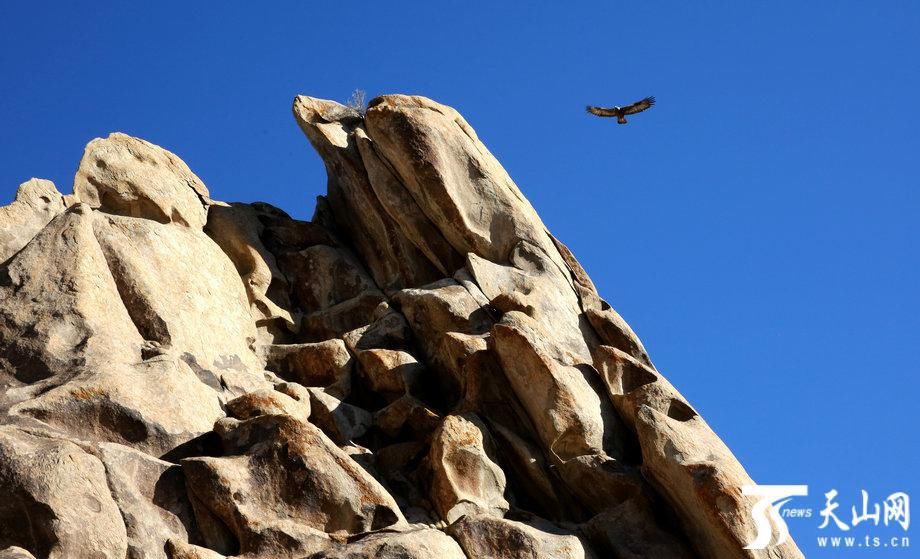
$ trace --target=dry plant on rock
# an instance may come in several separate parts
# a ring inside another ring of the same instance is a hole
[[[350,98],[345,105],[359,112],[363,116],[366,110],[366,92],[361,89],[355,89],[352,93]]]

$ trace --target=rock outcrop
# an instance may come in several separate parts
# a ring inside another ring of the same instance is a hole
[[[294,102],[294,118],[327,166],[329,182],[312,221],[299,221],[266,204],[228,204],[212,200],[208,188],[174,153],[121,133],[88,143],[70,195],[62,195],[49,181],[29,180],[0,215],[0,557],[215,558],[595,558],[801,558],[792,541],[766,550],[743,549],[755,536],[750,499],[740,493],[750,477],[697,412],[657,370],[635,333],[603,299],[568,248],[551,235],[517,186],[457,111],[422,97],[394,95],[373,99],[365,114],[331,101],[298,96]]]

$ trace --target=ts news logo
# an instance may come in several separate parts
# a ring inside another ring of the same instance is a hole
[[[765,549],[771,542],[773,531],[772,520],[778,532],[777,538],[773,545],[779,545],[785,542],[789,535],[788,526],[780,514],[780,508],[795,496],[808,496],[808,485],[743,485],[741,494],[760,498],[752,509],[752,517],[758,533],[753,541],[743,549]]]

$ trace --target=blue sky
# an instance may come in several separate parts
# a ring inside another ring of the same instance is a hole
[[[658,367],[706,418],[759,483],[808,483],[812,494],[801,505],[821,509],[823,492],[837,487],[843,511],[855,504],[863,487],[877,500],[896,490],[917,492],[918,446],[916,411],[920,313],[918,243],[920,124],[920,5],[915,2],[704,2],[493,5],[473,2],[287,4],[253,10],[251,3],[220,3],[220,9],[165,3],[138,8],[103,2],[31,8],[4,2],[0,14],[0,202],[10,201],[18,184],[33,176],[49,178],[68,193],[85,142],[115,130],[142,137],[178,153],[221,200],[273,202],[298,218],[312,215],[314,197],[325,190],[325,170],[290,116],[290,102],[297,93],[344,100],[358,87],[373,95],[394,92],[423,94],[460,109],[522,188],[553,232],[572,248],[604,294],[641,335]],[[623,126],[584,114],[584,104],[623,104],[647,95],[657,95],[659,105]],[[813,558],[817,520],[789,521],[800,544]],[[908,556],[880,549],[852,553],[856,557]]]

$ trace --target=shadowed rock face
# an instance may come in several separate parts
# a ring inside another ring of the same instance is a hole
[[[211,200],[209,190],[176,154],[122,133],[89,142],[70,194],[62,196],[50,182],[32,179],[0,213],[0,557],[214,558],[219,557],[500,558],[801,558],[793,542],[763,551],[742,549],[756,534],[741,486],[753,481],[696,411],[658,371],[633,330],[603,299],[570,250],[550,234],[523,194],[457,111],[422,97],[394,95],[373,100],[364,114],[334,102],[306,97],[294,99],[294,118],[326,164],[330,182],[311,222],[299,221],[266,204],[227,204]]]

